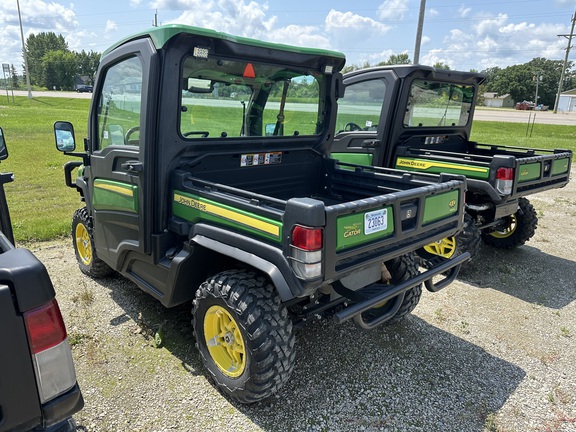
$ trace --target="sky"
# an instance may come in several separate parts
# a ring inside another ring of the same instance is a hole
[[[300,46],[322,48],[344,52],[348,64],[361,65],[367,63],[373,65],[386,60],[393,54],[406,54],[413,60],[421,0],[282,0],[79,0],[75,2],[35,0],[19,0],[25,39],[30,33],[52,32],[63,35],[71,50],[102,52],[114,42],[131,34],[151,27],[156,20],[159,25],[177,23],[209,28],[235,35]],[[570,33],[572,17],[576,9],[576,0],[425,0],[426,4],[419,63],[432,65],[440,61],[454,70],[479,70],[525,63],[537,56],[553,60],[564,60],[568,39],[564,36]],[[17,0],[0,0],[0,62],[13,64],[20,73],[23,64]],[[576,59],[576,48],[570,54],[570,60]]]

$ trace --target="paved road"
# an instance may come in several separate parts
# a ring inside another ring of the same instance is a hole
[[[474,118],[477,120],[523,123],[534,122],[544,124],[571,125],[576,125],[576,112],[564,113],[559,112],[555,114],[551,111],[528,111],[505,109],[486,109],[480,108],[475,110]],[[82,93],[62,91],[32,91],[33,97],[62,97],[91,99],[92,93]],[[27,91],[14,91],[14,96],[28,96]]]
[[[576,125],[576,112],[565,113],[559,112],[555,114],[551,111],[531,111],[500,109],[484,109],[480,108],[475,110],[474,119],[479,120],[523,123],[534,122],[544,124],[571,125]]]

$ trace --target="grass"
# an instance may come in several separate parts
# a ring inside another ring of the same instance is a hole
[[[10,208],[16,242],[48,240],[69,235],[73,211],[82,206],[77,192],[73,189],[66,187],[64,182],[63,165],[69,160],[79,160],[73,157],[66,157],[55,149],[53,133],[53,123],[58,120],[68,120],[74,124],[77,143],[81,144],[87,133],[87,119],[90,100],[82,99],[42,97],[31,99],[24,97],[16,97],[14,102],[0,99],[0,125],[4,130],[9,152],[9,158],[3,162],[0,171],[14,173],[15,181],[4,186]],[[530,137],[526,137],[526,124],[476,121],[473,126],[471,139],[483,143],[544,148],[567,148],[576,151],[576,129],[572,126],[566,126],[535,124]]]
[[[480,143],[549,149],[561,148],[576,151],[576,128],[571,125],[564,125],[536,124],[528,130],[528,136],[526,136],[527,128],[527,124],[489,121],[475,121],[472,128],[471,139]]]
[[[15,97],[15,103],[0,100],[0,125],[4,131],[9,153],[8,159],[2,162],[1,172],[14,172],[15,181],[5,185],[16,241],[48,240],[66,235],[70,231],[71,217],[75,209],[81,206],[78,193],[64,184],[63,165],[69,160],[79,160],[76,158],[66,157],[55,149],[53,131],[53,123],[57,120],[71,120],[76,128],[77,141],[86,136],[89,99],[53,98],[37,98]]]

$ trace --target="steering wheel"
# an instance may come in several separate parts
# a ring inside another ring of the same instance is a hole
[[[136,126],[131,128],[125,133],[124,140],[126,145],[139,145],[139,138],[137,139],[130,139],[131,135],[135,133],[140,131],[140,127]]]
[[[199,135],[202,137],[208,137],[209,133],[208,131],[190,131],[182,134],[184,135],[182,136],[187,137],[193,135]]]
[[[357,124],[353,122],[350,122],[346,124],[344,128],[344,131],[359,131],[363,129]]]

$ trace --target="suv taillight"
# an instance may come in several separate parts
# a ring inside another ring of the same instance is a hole
[[[71,389],[76,384],[76,378],[71,351],[67,338],[66,329],[57,303],[55,299],[48,303],[24,313],[29,344],[33,358],[36,377],[41,403],[44,403]]]
[[[297,225],[293,229],[291,239],[291,250],[290,255],[292,268],[297,276],[302,279],[313,279],[322,275],[322,257],[323,233],[321,228],[311,228]]]
[[[496,188],[500,194],[504,195],[508,195],[512,193],[512,189],[514,177],[514,168],[506,168],[502,167],[498,169],[496,175]]]

